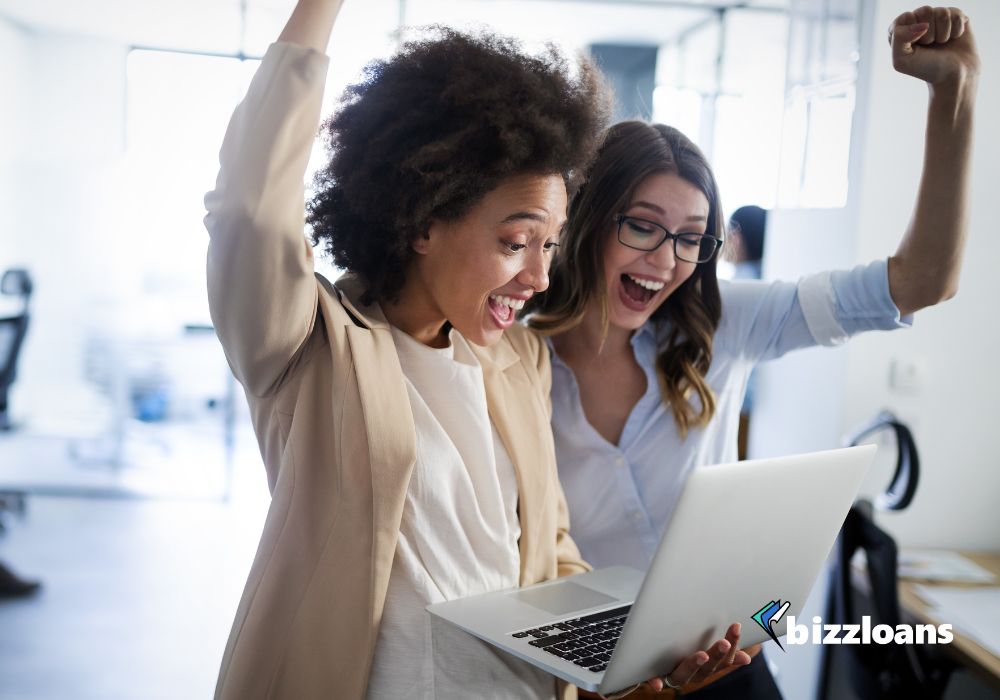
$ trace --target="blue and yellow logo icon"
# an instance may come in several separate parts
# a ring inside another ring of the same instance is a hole
[[[766,631],[773,641],[784,651],[784,650],[774,631],[773,626],[778,623],[790,607],[790,602],[773,601],[773,599],[752,615],[752,619]]]

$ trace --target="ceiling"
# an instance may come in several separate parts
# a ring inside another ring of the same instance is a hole
[[[348,0],[341,17],[341,25],[396,28],[402,11],[406,25],[441,23],[461,26],[486,24],[498,30],[530,40],[551,39],[579,44],[618,41],[658,44],[667,43],[680,32],[710,17],[712,7],[786,8],[788,0],[761,0],[746,2],[735,0]],[[278,33],[293,5],[293,0],[246,0],[246,22],[241,21],[241,0],[0,0],[0,15],[29,31],[52,32],[89,37],[99,37],[130,45],[236,54],[242,48],[249,54],[261,53]]]

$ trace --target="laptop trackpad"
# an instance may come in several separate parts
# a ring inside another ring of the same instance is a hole
[[[513,592],[509,594],[522,602],[554,615],[559,615],[574,612],[601,605],[617,602],[618,599],[569,581],[565,581],[550,585]]]

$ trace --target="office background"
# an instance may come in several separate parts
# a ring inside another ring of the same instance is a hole
[[[0,603],[0,698],[63,697],[71,684],[79,697],[191,697],[208,695],[267,504],[266,488],[244,410],[207,323],[201,197],[213,184],[221,133],[257,62],[291,10],[292,0],[104,0],[0,0],[0,270],[24,266],[35,278],[30,327],[10,401],[15,430],[0,434],[0,490],[27,492],[26,510],[6,514],[0,559],[46,583],[41,596],[27,604]],[[727,211],[748,203],[772,208],[764,264],[764,277],[793,279],[811,271],[850,266],[892,253],[910,216],[922,155],[926,87],[891,70],[884,29],[912,4],[898,0],[768,0],[750,3],[558,0],[348,0],[334,32],[325,112],[368,60],[392,52],[399,25],[487,25],[533,44],[552,39],[569,50],[590,49],[627,89],[618,94],[623,115],[641,114],[680,127],[703,147],[715,167]],[[1000,335],[990,307],[1000,291],[995,270],[1000,254],[993,203],[1000,158],[1000,86],[995,77],[1000,55],[992,34],[1000,25],[1000,6],[987,0],[966,0],[982,58],[971,197],[970,238],[959,295],[945,305],[920,312],[911,331],[862,336],[843,348],[804,351],[764,367],[758,380],[750,439],[751,457],[828,448],[880,409],[890,408],[914,429],[925,468],[916,500],[907,511],[878,518],[902,545],[1000,551],[1000,473],[994,427],[1000,378],[995,362]],[[791,698],[811,683],[813,661],[782,664],[779,679]],[[893,465],[883,458],[865,488],[872,495],[885,485]],[[157,683],[156,692],[135,693],[135,678]],[[0,296],[0,317],[16,304]]]

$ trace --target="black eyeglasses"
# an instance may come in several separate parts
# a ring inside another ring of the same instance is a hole
[[[722,239],[707,234],[685,233],[674,234],[659,224],[641,218],[619,214],[614,218],[618,225],[617,236],[620,243],[633,249],[650,252],[656,249],[669,239],[673,240],[673,250],[676,258],[683,261],[695,263],[709,262],[723,243]]]

